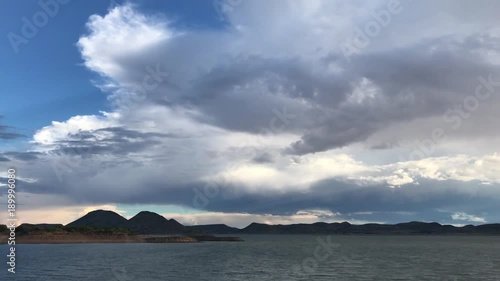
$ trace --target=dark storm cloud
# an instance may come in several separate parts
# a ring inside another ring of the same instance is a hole
[[[473,95],[477,85],[479,76],[486,77],[494,73],[498,82],[500,75],[500,68],[483,59],[478,53],[480,49],[475,48],[490,48],[490,45],[477,46],[482,36],[478,35],[469,38],[463,42],[454,41],[448,38],[441,38],[422,42],[410,47],[391,51],[354,56],[349,64],[344,65],[356,82],[365,77],[378,89],[374,98],[367,98],[364,102],[358,103],[337,104],[331,103],[325,105],[333,110],[324,115],[314,128],[306,128],[301,140],[294,142],[285,152],[301,155],[346,146],[355,142],[363,141],[377,131],[397,123],[444,114],[448,108],[452,108],[456,103],[462,103],[464,98],[469,95]],[[339,62],[339,58],[332,56],[330,60]],[[333,91],[328,94],[336,95]]]
[[[395,189],[380,185],[360,186],[335,180],[326,180],[316,184],[309,192],[290,192],[279,194],[262,194],[234,193],[238,188],[231,187],[221,192],[220,196],[210,200],[206,209],[211,211],[230,212],[245,212],[257,214],[270,214],[291,215],[300,210],[316,209],[327,210],[344,214],[351,214],[351,218],[360,220],[373,221],[399,222],[413,220],[426,220],[451,221],[449,214],[453,212],[463,212],[475,214],[488,213],[488,217],[492,220],[499,220],[500,216],[490,212],[497,207],[497,201],[500,195],[496,190],[498,185],[486,187],[478,183],[468,183],[450,180],[445,182],[426,180],[420,180],[420,185],[408,185],[402,188]],[[469,192],[472,186],[477,187],[477,192]],[[359,214],[359,213],[371,212],[376,215]]]
[[[201,77],[195,80],[193,88],[188,91],[188,102],[206,114],[204,118],[199,118],[199,121],[206,122],[217,126],[236,131],[244,131],[257,133],[263,129],[267,129],[271,127],[270,123],[273,118],[280,117],[280,123],[275,126],[292,131],[300,127],[300,123],[306,119],[294,118],[307,113],[300,101],[311,99],[317,90],[323,92],[329,89],[339,93],[346,91],[345,87],[349,87],[346,81],[338,80],[309,72],[308,66],[303,62],[297,59],[269,59],[258,57],[238,58],[228,61],[227,65],[216,67]],[[342,99],[337,95],[330,95],[329,99]],[[290,114],[294,116],[293,120],[287,120],[286,116]]]
[[[361,186],[336,180],[326,180],[318,183],[308,191],[280,193],[250,194],[243,192],[235,187],[229,187],[221,192],[221,196],[216,198],[207,206],[208,210],[214,211],[233,212],[237,210],[244,212],[266,214],[264,213],[283,214],[292,214],[299,210],[312,209],[324,209],[344,213],[371,211],[385,212],[412,211],[416,212],[432,208],[443,208],[450,206],[458,205],[463,207],[478,201],[485,200],[491,195],[492,190],[472,196],[462,193],[463,189],[471,188],[467,184],[451,181],[442,185],[442,189],[437,191],[434,187],[435,181],[429,181],[419,185],[411,185],[395,189],[380,185]]]
[[[16,192],[20,192],[34,194],[55,194],[60,191],[57,188],[53,186],[46,186],[42,184],[25,180],[21,178],[19,178],[19,174],[18,173],[16,180]],[[2,196],[8,194],[8,189],[6,188],[2,188],[2,186],[0,186],[0,196]],[[0,183],[7,183],[9,179],[8,178],[0,177]]]
[[[444,114],[447,109],[463,101],[464,97],[473,94],[479,77],[500,73],[499,67],[481,57],[481,53],[497,50],[498,40],[484,34],[478,33],[463,39],[451,36],[429,39],[400,48],[354,55],[347,62],[342,54],[336,53],[312,61],[299,56],[281,58],[242,54],[232,57],[225,57],[220,63],[205,71],[201,70],[190,79],[180,77],[182,73],[162,65],[171,74],[170,78],[178,81],[175,85],[165,84],[148,94],[147,98],[149,102],[169,107],[178,106],[193,108],[202,114],[193,117],[198,121],[230,130],[257,133],[275,126],[280,128],[277,133],[288,132],[302,135],[299,139],[283,151],[288,154],[301,155],[333,149],[364,141],[377,132],[395,124]],[[139,65],[137,61],[123,62],[126,66]],[[329,70],[332,64],[341,70],[333,72]],[[370,90],[374,91],[374,96],[363,96]],[[277,125],[270,122],[276,118],[280,120]],[[363,88],[363,83],[368,83],[369,90]],[[294,118],[282,118],[290,113]],[[173,52],[182,52],[174,48]],[[144,60],[152,60],[149,56]]]
[[[390,188],[384,185],[374,185],[360,186],[356,184],[332,179],[316,183],[307,191],[270,192],[254,193],[233,185],[221,186],[217,191],[216,196],[208,196],[204,190],[205,182],[167,183],[163,178],[143,178],[140,188],[134,184],[117,186],[113,179],[109,179],[108,183],[102,181],[98,186],[92,185],[77,175],[65,181],[67,186],[62,187],[56,182],[41,181],[23,184],[23,192],[42,194],[63,194],[73,200],[83,204],[155,204],[166,205],[171,204],[199,208],[200,203],[205,211],[223,212],[230,213],[235,212],[257,214],[292,215],[301,210],[328,210],[348,216],[352,219],[372,221],[398,222],[413,220],[425,220],[450,221],[450,214],[454,212],[464,212],[470,214],[484,214],[492,220],[500,219],[490,211],[495,209],[499,198],[498,185],[482,185],[478,182],[442,181],[419,179],[419,185],[410,184],[400,188]]]

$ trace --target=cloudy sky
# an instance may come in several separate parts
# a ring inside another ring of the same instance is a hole
[[[500,25],[498,1],[329,1],[312,0],[100,1],[44,0],[2,3],[0,29],[5,38],[1,41],[0,168],[0,205],[6,207],[6,169],[16,168],[19,222],[67,223],[94,209],[112,209],[129,218],[142,210],[154,211],[187,224],[224,223],[241,228],[254,221],[283,224],[320,221],[379,222],[432,221],[458,225],[500,222],[500,112]]]

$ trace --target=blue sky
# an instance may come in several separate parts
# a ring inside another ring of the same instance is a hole
[[[252,222],[281,223],[328,221],[372,222],[435,221],[459,225],[500,221],[500,180],[500,139],[497,89],[500,85],[500,32],[495,0],[478,3],[463,1],[348,1],[324,0],[268,1],[263,0],[149,1],[81,1],[46,0],[40,1],[4,1],[0,10],[1,53],[0,156],[0,180],[9,166],[18,169],[23,221],[44,222],[49,212],[52,222],[66,223],[93,209],[111,209],[129,217],[146,208],[187,224],[222,223],[242,227]],[[44,11],[40,3],[57,3],[58,11],[24,44],[12,47],[11,38],[23,34],[24,16],[31,22]]]
[[[19,45],[19,53],[15,54],[14,50],[9,40],[1,40],[0,47],[2,58],[1,72],[3,76],[1,90],[4,94],[0,111],[5,115],[6,121],[28,135],[32,135],[35,130],[48,125],[54,120],[63,120],[69,118],[77,111],[86,114],[91,114],[106,106],[106,98],[90,81],[95,76],[82,66],[81,58],[75,44],[81,33],[85,31],[85,23],[90,15],[94,13],[105,13],[109,4],[104,1],[88,1],[89,5],[77,0],[60,7],[60,12],[47,23],[27,44]],[[34,14],[42,9],[37,1],[25,1],[18,3],[11,1],[2,2],[1,16],[2,20],[1,29],[2,34],[14,33],[21,34],[22,20],[23,16],[31,19]]]

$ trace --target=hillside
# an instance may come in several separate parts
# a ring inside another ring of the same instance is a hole
[[[214,224],[210,225],[201,225],[189,226],[185,226],[185,228],[191,231],[196,231],[208,233],[219,234],[235,234],[240,232],[241,230],[237,228],[226,226],[228,225],[222,224]]]
[[[137,232],[143,234],[179,234],[184,232],[184,226],[173,219],[169,220],[162,216],[158,214],[152,212],[146,211],[142,211],[135,216],[129,220],[136,228]]]
[[[136,226],[125,218],[116,213],[111,211],[101,210],[97,210],[91,212],[76,220],[70,223],[65,226],[67,228],[85,227],[98,228],[124,228],[134,230],[136,229]]]
[[[253,223],[240,231],[239,234],[357,234],[402,235],[422,235],[473,234],[496,235],[500,235],[500,224],[492,224],[475,226],[471,225],[463,227],[457,227],[449,225],[442,225],[438,223],[412,222],[396,224],[374,224],[354,225],[347,222],[339,223],[321,223],[307,224],[277,225],[272,225]]]

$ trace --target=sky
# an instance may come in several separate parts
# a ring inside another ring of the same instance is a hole
[[[324,222],[381,223],[421,221],[460,225],[500,222],[500,160],[499,151],[500,61],[500,21],[496,12],[500,6],[499,1],[410,1],[263,0],[115,1],[42,0],[38,1],[5,1],[0,4],[0,31],[4,36],[0,43],[0,95],[0,206],[7,206],[7,169],[16,169],[19,223],[69,223],[90,210],[111,209],[128,218],[145,209],[186,224],[224,223],[241,228],[253,222],[280,224]]]

